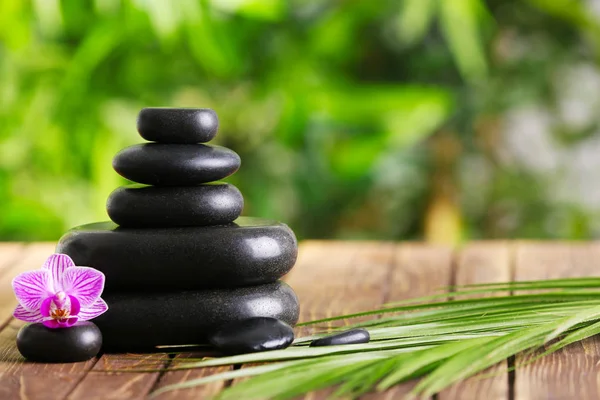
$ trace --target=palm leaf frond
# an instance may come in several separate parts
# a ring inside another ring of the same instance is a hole
[[[457,382],[480,372],[516,354],[548,346],[543,353],[529,362],[558,350],[570,344],[600,333],[600,278],[575,278],[540,281],[482,284],[454,287],[451,292],[397,302],[378,309],[306,322],[300,325],[313,327],[326,323],[334,326],[313,335],[298,338],[290,349],[218,358],[196,359],[176,359],[167,370],[174,370],[243,364],[243,368],[163,387],[152,394],[238,378],[248,378],[222,391],[217,397],[221,399],[287,399],[322,388],[337,386],[332,397],[355,397],[371,391],[384,391],[399,383],[418,377],[422,378],[412,392],[417,396],[430,396]],[[330,332],[351,327],[366,327],[371,335],[371,343],[324,347],[308,347],[309,342]],[[335,322],[344,322],[357,317],[373,317],[350,325],[335,326]],[[495,296],[474,298],[468,296],[490,294]]]

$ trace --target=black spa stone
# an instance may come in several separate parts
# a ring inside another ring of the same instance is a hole
[[[128,147],[118,153],[113,160],[113,167],[120,175],[134,182],[151,185],[162,186],[188,186],[220,180],[236,172],[240,166],[241,161],[239,156],[232,150],[223,147],[198,144],[167,144],[149,143]]]
[[[80,226],[68,232],[60,239],[56,252],[68,254],[77,265],[90,266],[103,272],[106,277],[105,292],[125,290],[151,293],[157,290],[189,289],[244,286],[272,282],[287,273],[294,265],[297,255],[297,243],[294,234],[285,224],[257,218],[241,217],[233,223],[223,226],[147,229],[122,228],[110,222],[97,223]]]
[[[110,309],[95,320],[104,337],[104,349],[108,351],[128,352],[149,350],[156,346],[169,345],[207,344],[209,335],[224,325],[256,317],[269,317],[279,319],[290,325],[296,324],[299,313],[299,304],[296,295],[287,284],[279,281],[273,283],[242,288],[145,294],[127,293],[102,295]]]
[[[85,361],[91,359],[99,353],[102,345],[102,335],[100,330],[94,323],[88,321],[84,322],[79,322],[68,328],[49,329],[40,323],[29,324],[22,327],[17,335],[16,342],[19,352],[29,361],[48,363],[67,363]]]
[[[119,225],[125,227],[169,227],[218,225],[230,223],[239,216],[243,208],[244,201],[241,193],[235,186],[224,183],[215,183],[184,187],[163,187],[139,185],[130,185],[117,188],[109,197],[107,203],[107,211],[110,218]]]
[[[143,138],[149,141],[164,143],[179,143],[183,144],[204,143],[213,139],[217,133],[218,127],[218,119],[216,114],[212,109],[192,108],[144,108],[139,112],[137,123],[137,127],[138,131]]]
[[[283,349],[288,347],[294,341],[294,333],[292,328],[286,323],[278,319],[265,317],[259,317],[233,322],[222,327],[209,337],[209,342],[215,347],[223,353],[231,355]]]
[[[370,340],[370,335],[368,331],[364,329],[359,328],[349,330],[335,334],[318,339],[311,342],[310,347],[341,345],[353,344],[368,343]]]

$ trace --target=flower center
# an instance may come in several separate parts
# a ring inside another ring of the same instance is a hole
[[[70,317],[71,305],[70,299],[65,292],[61,291],[56,293],[52,300],[50,307],[50,317],[55,320],[59,322],[63,322]]]

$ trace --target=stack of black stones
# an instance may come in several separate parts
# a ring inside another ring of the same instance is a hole
[[[273,221],[239,216],[243,208],[243,196],[232,184],[214,182],[233,174],[240,166],[240,157],[228,148],[203,144],[213,139],[217,133],[218,121],[215,111],[208,109],[145,108],[138,116],[138,131],[143,138],[151,142],[126,148],[115,156],[113,166],[118,173],[137,184],[118,188],[108,197],[107,210],[112,222],[95,223],[75,228],[61,238],[56,252],[68,254],[77,265],[93,267],[105,273],[106,281],[103,297],[110,309],[94,321],[101,330],[105,351],[146,351],[161,345],[179,345],[211,343],[226,353],[239,353],[287,347],[293,339],[292,325],[298,321],[299,309],[297,297],[288,285],[278,280],[292,268],[297,256],[297,243],[293,232],[284,224]]]

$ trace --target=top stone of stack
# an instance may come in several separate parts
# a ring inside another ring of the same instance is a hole
[[[216,113],[210,109],[186,108],[145,108],[140,111],[137,122],[137,127],[138,131],[143,138],[149,141],[162,143],[183,144],[187,144],[206,143],[213,139],[216,135],[218,128],[218,119]]]
[[[146,143],[129,147],[118,153],[113,160],[113,168],[125,178],[140,184],[123,186],[112,192],[107,201],[107,212],[110,218],[121,227],[138,228],[205,226],[228,224],[238,218],[243,208],[243,196],[235,186],[225,183],[215,182],[234,173],[240,167],[240,158],[235,152],[227,148],[199,143],[213,140],[218,128],[218,119],[214,110],[199,108],[143,108],[139,114],[137,124],[140,135],[144,138],[159,143]]]

